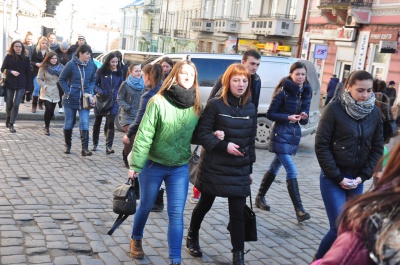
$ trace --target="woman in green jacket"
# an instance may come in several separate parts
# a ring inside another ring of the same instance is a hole
[[[129,178],[139,177],[140,189],[140,203],[135,215],[130,246],[130,254],[137,259],[144,259],[144,253],[142,247],[142,242],[144,227],[157,196],[162,182],[165,182],[167,196],[169,223],[168,230],[169,264],[181,264],[181,250],[183,234],[183,213],[187,196],[189,177],[188,163],[191,153],[190,145],[193,132],[197,124],[201,108],[200,98],[198,88],[196,65],[189,61],[180,61],[174,67],[164,82],[160,90],[148,103],[134,142],[130,163]]]

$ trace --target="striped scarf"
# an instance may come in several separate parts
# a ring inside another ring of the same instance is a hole
[[[361,102],[357,102],[351,97],[350,92],[346,89],[341,96],[341,103],[343,107],[346,111],[349,116],[356,120],[361,120],[373,110],[375,105],[375,97],[374,92],[373,94],[372,92],[370,97],[367,101]]]

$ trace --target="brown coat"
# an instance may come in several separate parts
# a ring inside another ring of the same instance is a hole
[[[53,103],[56,103],[60,101],[60,97],[59,92],[57,85],[58,79],[60,78],[56,75],[53,75],[49,74],[47,70],[46,70],[41,67],[39,70],[37,77],[37,80],[41,88],[40,91],[40,99],[49,101]]]

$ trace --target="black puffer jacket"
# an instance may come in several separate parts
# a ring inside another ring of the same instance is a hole
[[[315,140],[315,152],[321,168],[326,176],[338,183],[344,179],[340,172],[349,174],[355,177],[359,176],[364,181],[369,179],[373,174],[374,169],[383,152],[383,129],[380,111],[376,106],[367,116],[362,119],[357,121],[349,116],[341,104],[341,100],[336,100],[325,106],[319,123]]]
[[[250,98],[247,102],[245,106],[241,106],[241,98],[237,98],[229,93],[228,98],[229,106],[225,105],[221,98],[215,98],[209,101],[204,110],[195,131],[194,136],[195,141],[203,146],[198,169],[195,185],[200,191],[216,196],[227,197],[247,197],[250,193],[250,180],[249,176],[252,172],[252,165],[255,161],[255,140],[257,124],[256,113],[255,107]],[[232,155],[227,152],[227,148],[229,141],[238,145],[244,150],[245,157],[241,157]],[[224,140],[220,140],[212,133],[217,130],[224,131],[225,135]]]

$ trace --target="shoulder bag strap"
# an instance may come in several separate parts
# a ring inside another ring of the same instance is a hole
[[[84,81],[83,77],[82,72],[78,64],[76,64],[79,71],[81,80],[81,83],[82,97],[84,93]]]
[[[112,227],[110,229],[107,234],[111,236],[118,227],[126,220],[129,215],[125,215],[119,214],[119,215]]]

